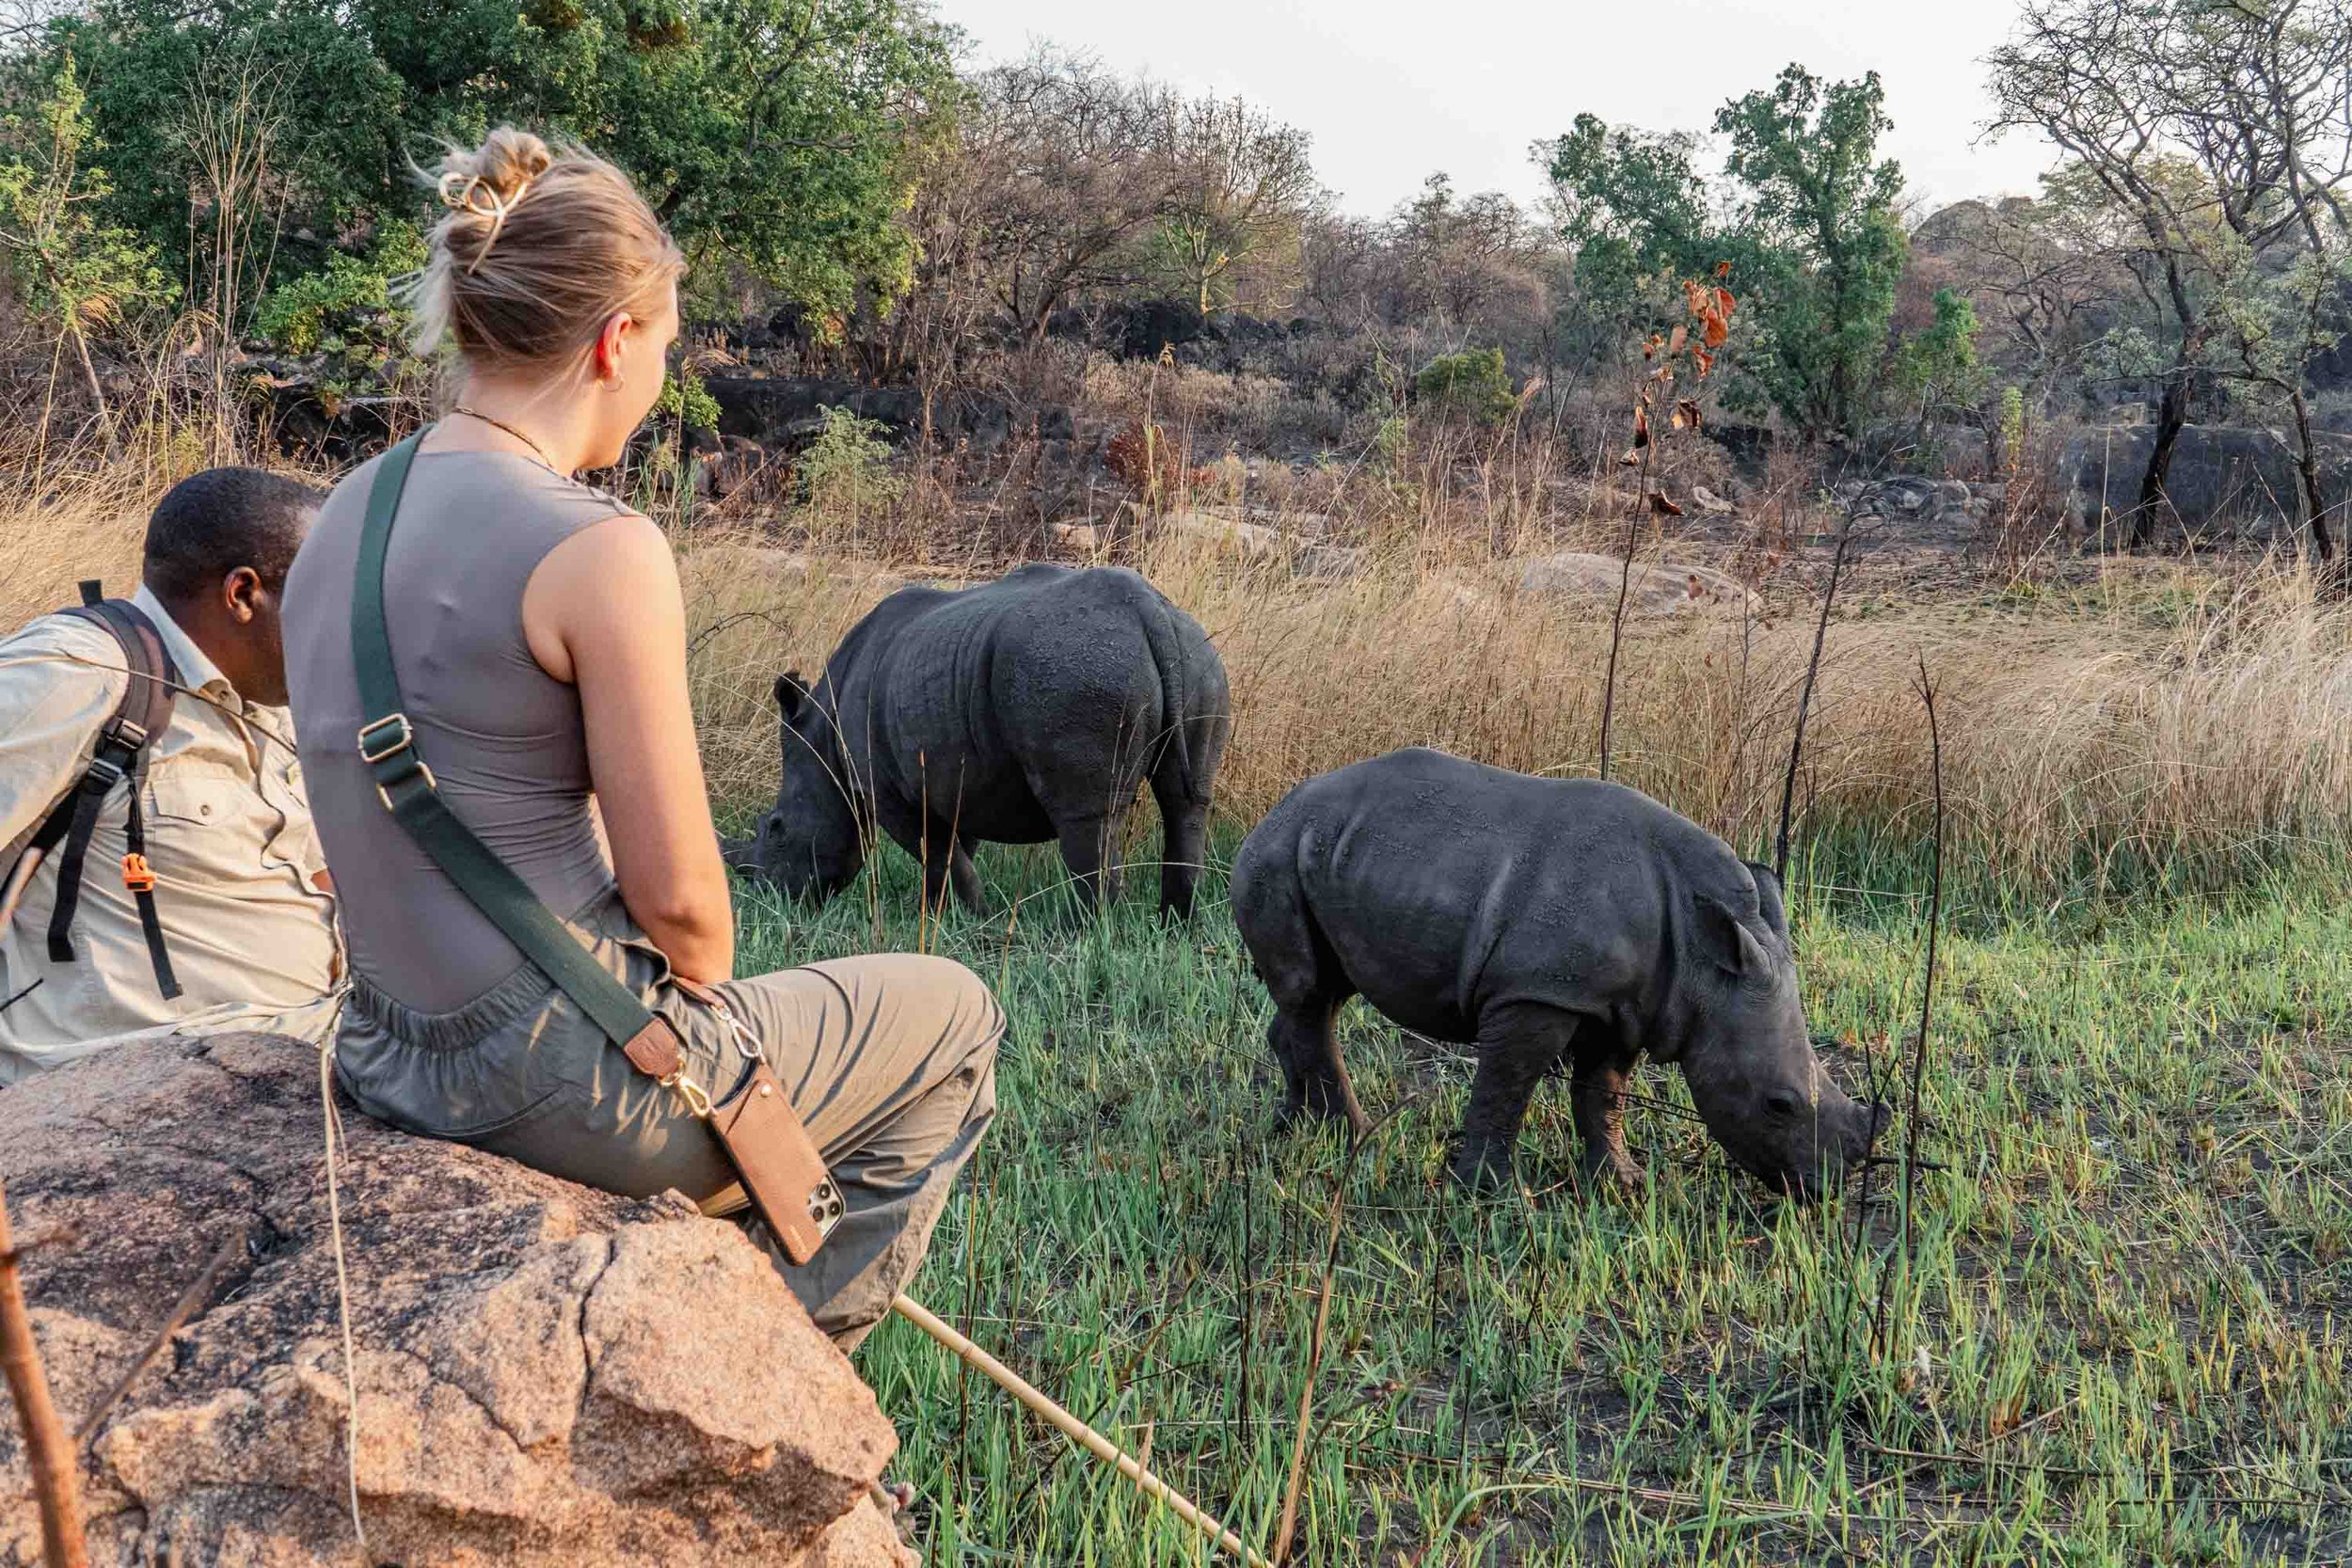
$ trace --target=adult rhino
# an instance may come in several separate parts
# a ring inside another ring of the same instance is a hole
[[[783,721],[780,794],[753,837],[727,845],[729,863],[772,880],[793,896],[831,897],[858,875],[874,828],[923,862],[927,900],[939,901],[949,883],[967,909],[981,907],[969,843],[1056,841],[1085,902],[1118,895],[1116,847],[1140,784],[1149,783],[1165,824],[1160,898],[1163,911],[1188,917],[1200,867],[1214,781],[1232,725],[1227,673],[1200,626],[1135,571],[1032,563],[987,584],[956,591],[916,585],[895,592],[848,633],[813,687],[787,671],[773,688]]]
[[[1566,1056],[1585,1174],[1634,1178],[1620,1126],[1627,1078],[1641,1053],[1679,1065],[1706,1126],[1737,1164],[1784,1191],[1808,1198],[1867,1153],[1885,1111],[1849,1100],[1817,1061],[1805,1026],[1779,886],[1769,868],[1743,863],[1721,839],[1632,789],[1597,781],[1534,778],[1419,748],[1355,764],[1300,784],[1251,832],[1234,860],[1231,897],[1242,938],[1278,1008],[1269,1039],[1287,1079],[1283,1123],[1310,1115],[1365,1128],[1332,1027],[1338,1006],[1355,993],[1399,1024],[1441,1040],[1475,1043],[1478,1059],[1454,1175],[1474,1187],[1508,1182],[1517,1136],[1536,1083]]]

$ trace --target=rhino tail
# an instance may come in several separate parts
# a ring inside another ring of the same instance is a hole
[[[1152,752],[1148,770],[1154,779],[1160,778],[1172,762],[1186,799],[1200,799],[1203,783],[1195,768],[1188,709],[1190,687],[1190,657],[1173,604],[1153,591],[1155,615],[1147,615],[1144,622],[1146,639],[1162,688],[1162,734]]]

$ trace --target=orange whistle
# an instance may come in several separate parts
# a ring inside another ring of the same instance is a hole
[[[127,853],[122,860],[122,875],[125,887],[135,894],[151,893],[156,885],[156,879],[145,856],[137,853]]]

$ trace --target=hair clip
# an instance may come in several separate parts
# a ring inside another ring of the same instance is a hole
[[[472,275],[496,243],[507,215],[527,193],[532,182],[526,179],[511,199],[501,198],[483,177],[453,170],[441,176],[438,185],[439,198],[448,208],[491,219],[491,228],[471,262],[464,270],[469,277]]]

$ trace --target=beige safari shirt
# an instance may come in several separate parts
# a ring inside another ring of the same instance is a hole
[[[183,681],[168,727],[150,747],[143,807],[157,911],[183,995],[167,1002],[160,994],[133,898],[120,878],[127,831],[127,793],[119,787],[104,802],[87,853],[70,965],[50,962],[46,937],[62,850],[39,869],[0,944],[0,1085],[137,1036],[237,1028],[268,1029],[323,1041],[335,1024],[342,968],[332,897],[312,880],[325,864],[303,793],[287,711],[246,703],[143,586],[133,601],[153,621]],[[0,642],[0,874],[11,865],[57,800],[77,784],[130,678],[120,648],[105,629],[75,617],[47,616]]]

